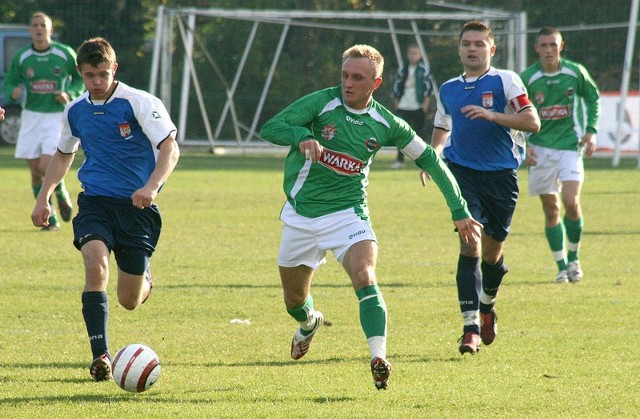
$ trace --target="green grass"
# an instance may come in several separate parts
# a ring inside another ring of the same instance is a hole
[[[608,160],[588,160],[583,199],[587,225],[581,255],[586,278],[579,284],[554,285],[555,269],[542,232],[543,218],[538,199],[526,196],[526,171],[521,171],[521,197],[505,253],[510,269],[498,298],[499,334],[495,343],[475,356],[459,356],[456,341],[462,331],[454,278],[458,247],[444,202],[434,186],[420,188],[416,170],[388,171],[394,153],[381,154],[371,173],[370,206],[380,245],[378,276],[389,310],[388,356],[394,368],[388,392],[377,392],[371,381],[367,346],[358,321],[358,306],[346,274],[333,258],[318,271],[313,290],[316,305],[334,325],[321,328],[309,354],[298,363],[289,359],[289,342],[296,325],[284,310],[276,263],[281,226],[277,216],[282,203],[282,156],[222,156],[184,151],[178,167],[158,199],[164,218],[163,235],[153,261],[155,292],[145,305],[130,313],[117,304],[114,274],[110,286],[110,343],[113,351],[129,343],[145,342],[159,354],[163,370],[157,385],[140,395],[126,393],[113,384],[89,381],[90,352],[81,315],[80,294],[84,283],[81,256],[72,245],[72,230],[67,223],[59,233],[41,233],[29,223],[33,202],[26,163],[12,159],[12,149],[0,147],[0,167],[3,197],[0,239],[0,417],[36,418],[209,417],[327,417],[354,418],[473,417],[532,418],[639,417],[640,394],[639,269],[640,229],[637,214],[640,205],[639,176],[634,159],[623,160],[620,168],[612,170]],[[75,175],[79,160],[66,180],[74,197],[80,189]],[[250,319],[251,325],[230,325],[233,318]]]

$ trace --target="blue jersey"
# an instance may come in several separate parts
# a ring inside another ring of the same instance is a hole
[[[485,74],[477,78],[467,78],[460,76],[449,80],[442,85],[438,97],[438,108],[434,122],[434,126],[452,132],[444,148],[443,154],[446,159],[462,166],[482,171],[491,171],[518,168],[524,157],[524,133],[501,125],[480,119],[471,120],[462,113],[461,108],[467,105],[481,106],[494,112],[514,113],[532,105],[528,98],[525,87],[517,74],[507,70],[498,70],[492,67]]]
[[[78,172],[78,177],[86,194],[92,196],[102,196],[118,198],[130,198],[135,191],[144,186],[155,168],[159,144],[170,135],[174,135],[177,130],[162,102],[154,96],[146,92],[130,87],[119,81],[113,93],[105,102],[93,102],[87,92],[66,106],[62,135],[57,149],[63,153],[75,153],[81,145],[85,155],[85,160]]]

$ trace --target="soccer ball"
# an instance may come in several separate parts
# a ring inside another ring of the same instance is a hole
[[[112,372],[114,381],[118,386],[127,391],[140,393],[147,390],[158,380],[161,370],[159,359],[156,353],[150,347],[140,344],[131,344],[121,349],[117,352],[112,364]]]

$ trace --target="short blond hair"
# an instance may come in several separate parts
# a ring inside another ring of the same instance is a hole
[[[351,47],[344,51],[342,58],[343,63],[349,58],[365,58],[369,59],[374,73],[374,79],[382,76],[384,65],[384,59],[382,55],[378,50],[371,46],[363,44],[359,44]]]

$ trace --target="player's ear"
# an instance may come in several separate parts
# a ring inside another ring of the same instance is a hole
[[[375,90],[381,85],[383,80],[382,77],[376,77],[378,78],[374,79],[373,90]]]
[[[118,62],[114,63],[113,68],[113,75],[115,76],[116,73],[118,68],[118,63],[116,63]]]

